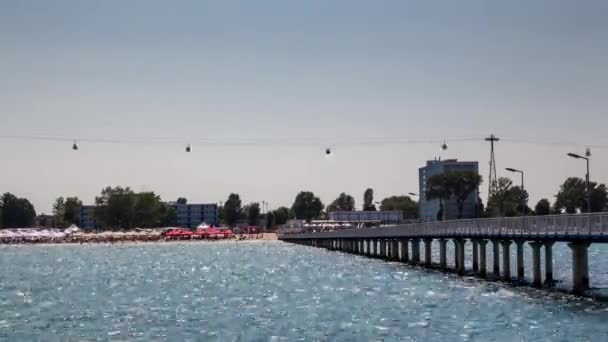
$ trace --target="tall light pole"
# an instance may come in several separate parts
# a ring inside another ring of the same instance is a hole
[[[490,137],[485,138],[485,141],[489,141],[491,146],[491,153],[489,166],[490,170],[488,181],[489,188],[488,189],[488,202],[493,192],[495,192],[497,187],[497,180],[496,165],[494,149],[494,143],[499,141],[500,139],[492,134]]]
[[[586,162],[587,171],[586,176],[586,187],[587,207],[588,213],[591,213],[590,202],[590,176],[589,165],[590,157],[589,159],[590,154],[589,149],[585,156],[583,156],[573,153],[566,154],[570,157],[577,159],[584,159]]]
[[[507,171],[521,174],[521,191],[522,211],[523,215],[521,216],[525,216],[526,214],[525,194],[524,183],[524,173],[523,171],[512,168],[506,168]]]

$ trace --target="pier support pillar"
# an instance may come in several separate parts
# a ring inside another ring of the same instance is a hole
[[[540,242],[529,242],[530,246],[532,247],[533,279],[533,286],[540,287],[542,283],[541,275],[540,256],[540,249],[544,243]]]
[[[479,269],[479,265],[478,263],[479,259],[478,255],[478,246],[479,244],[477,239],[473,239],[472,242],[472,265],[473,271],[474,273],[478,273]]]
[[[409,251],[408,246],[409,240],[407,239],[401,239],[400,244],[400,260],[403,262],[409,262]]]
[[[515,243],[516,243],[517,263],[517,280],[521,282],[525,281],[525,274],[524,269],[525,271],[524,260],[524,241],[522,240],[516,240]]]
[[[399,240],[395,239],[394,239],[392,240],[391,241],[391,260],[398,261],[399,259]]]
[[[498,240],[492,240],[493,250],[493,272],[494,276],[499,277],[500,277],[500,263],[499,258],[500,254],[499,247],[500,241]]]
[[[369,241],[370,240],[366,239],[363,242],[363,254],[367,256],[371,255],[370,254],[369,247]]]
[[[465,247],[467,240],[463,239],[458,239],[458,268],[458,274],[463,275],[464,275],[466,270],[465,263]]]
[[[459,269],[459,248],[458,239],[453,239],[454,249],[454,267],[455,271],[458,271]]]
[[[411,263],[414,264],[419,264],[420,262],[420,239],[412,239],[412,256]]]
[[[387,241],[386,239],[382,239],[381,241],[380,239],[380,258],[385,259],[387,255]]]
[[[573,282],[573,293],[581,293],[589,289],[589,285],[588,262],[588,248],[591,242],[573,242],[568,244],[572,251],[572,260]]]
[[[545,285],[549,286],[553,286],[554,282],[553,277],[553,268],[552,247],[555,242],[553,241],[545,241],[544,245],[545,249]]]
[[[431,267],[432,265],[432,243],[433,239],[424,239],[425,257],[425,266],[427,267]]]
[[[389,259],[390,251],[390,240],[383,239],[383,246],[384,248],[382,258],[385,259]]]
[[[386,239],[385,242],[385,252],[383,257],[386,259],[390,259],[390,258],[391,240]]]
[[[386,239],[382,241],[384,241],[384,249],[383,258],[386,259],[390,259],[390,246],[391,248],[390,240]]]
[[[511,280],[510,256],[510,246],[513,242],[510,240],[502,240],[501,244],[503,248],[503,253],[502,257],[503,261],[503,273],[502,280],[507,282]]]
[[[480,260],[479,271],[479,275],[482,277],[486,277],[487,269],[487,264],[486,260],[487,260],[486,246],[488,242],[487,240],[480,240],[478,241],[479,247]]]
[[[440,251],[440,267],[445,270],[447,267],[447,241],[446,239],[439,239]]]

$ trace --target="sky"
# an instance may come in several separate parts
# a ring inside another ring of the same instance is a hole
[[[251,1],[50,1],[2,0],[0,6],[0,190],[29,198],[39,212],[49,213],[55,197],[76,195],[89,204],[105,185],[129,186],[137,191],[154,191],[167,201],[184,195],[191,202],[221,202],[232,192],[239,193],[244,203],[267,201],[271,209],[283,205],[290,206],[299,190],[314,191],[327,205],[343,191],[354,196],[360,208],[365,188],[374,188],[376,199],[418,191],[418,168],[436,157],[479,161],[481,174],[487,180],[490,145],[482,139],[492,133],[502,139],[495,145],[498,176],[510,176],[504,167],[524,169],[532,204],[541,198],[552,199],[567,176],[585,177],[584,162],[566,157],[567,152],[584,153],[586,146],[592,146],[591,179],[608,184],[608,2],[602,0],[450,1],[269,0]],[[71,151],[72,140],[77,140],[81,150]],[[441,153],[439,147],[445,138],[449,148]],[[329,146],[334,153],[328,159],[323,151]],[[62,139],[35,140],[42,136]],[[192,154],[183,150],[190,142]]]

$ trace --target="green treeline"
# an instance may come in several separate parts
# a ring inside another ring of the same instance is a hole
[[[561,185],[552,204],[550,200],[545,198],[539,200],[533,208],[528,205],[529,193],[515,184],[510,178],[502,177],[497,180],[495,189],[489,199],[485,208],[479,198],[478,207],[480,217],[494,217],[528,215],[544,215],[566,213],[587,212],[589,206],[591,212],[607,211],[608,198],[606,185],[590,181],[588,197],[586,183],[582,178],[569,177]],[[176,213],[174,208],[166,204],[153,192],[135,192],[128,187],[113,187],[107,186],[95,199],[95,206],[92,213],[99,229],[131,229],[137,227],[162,227],[175,225]],[[258,202],[243,204],[238,194],[232,192],[218,209],[219,223],[231,227],[243,224],[271,229],[292,219],[310,220],[327,218],[327,213],[331,211],[355,211],[355,198],[343,192],[327,206],[311,191],[301,191],[295,197],[291,207],[281,207],[265,213]],[[452,172],[432,176],[427,179],[425,192],[420,195],[430,199],[439,199],[441,203],[437,218],[442,219],[443,200],[456,199],[461,217],[464,201],[482,184],[482,178],[478,174],[470,172]],[[4,193],[0,198],[0,227],[6,228],[32,227],[35,223],[36,211],[29,199],[18,197],[10,193]],[[376,210],[378,204],[380,210],[402,210],[404,219],[414,219],[418,217],[418,202],[406,195],[396,195],[385,198],[380,202],[374,202],[374,190],[367,188],[363,195],[363,209],[367,211]],[[60,228],[67,227],[73,224],[80,225],[80,214],[83,203],[77,196],[58,197],[53,204],[53,214],[54,226]],[[177,203],[186,204],[188,199],[180,197]]]

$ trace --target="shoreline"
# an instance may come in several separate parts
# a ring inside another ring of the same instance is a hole
[[[212,244],[259,244],[269,242],[276,242],[281,240],[261,239],[249,239],[245,240],[227,239],[221,240],[175,240],[143,241],[128,241],[106,242],[82,242],[46,243],[26,243],[0,244],[0,249],[5,248],[32,246],[44,247],[81,246],[126,246],[149,245],[162,245],[166,244],[169,245],[174,244],[178,245],[197,244],[203,245]]]
[[[133,244],[156,243],[164,243],[183,242],[187,243],[200,242],[212,243],[224,241],[229,242],[273,241],[278,241],[276,233],[244,234],[237,234],[230,238],[198,239],[179,239],[163,237],[159,234],[137,234],[121,233],[115,234],[104,232],[105,233],[81,234],[77,234],[59,239],[42,239],[38,240],[20,239],[0,240],[0,246],[41,245],[68,245],[113,244]]]

